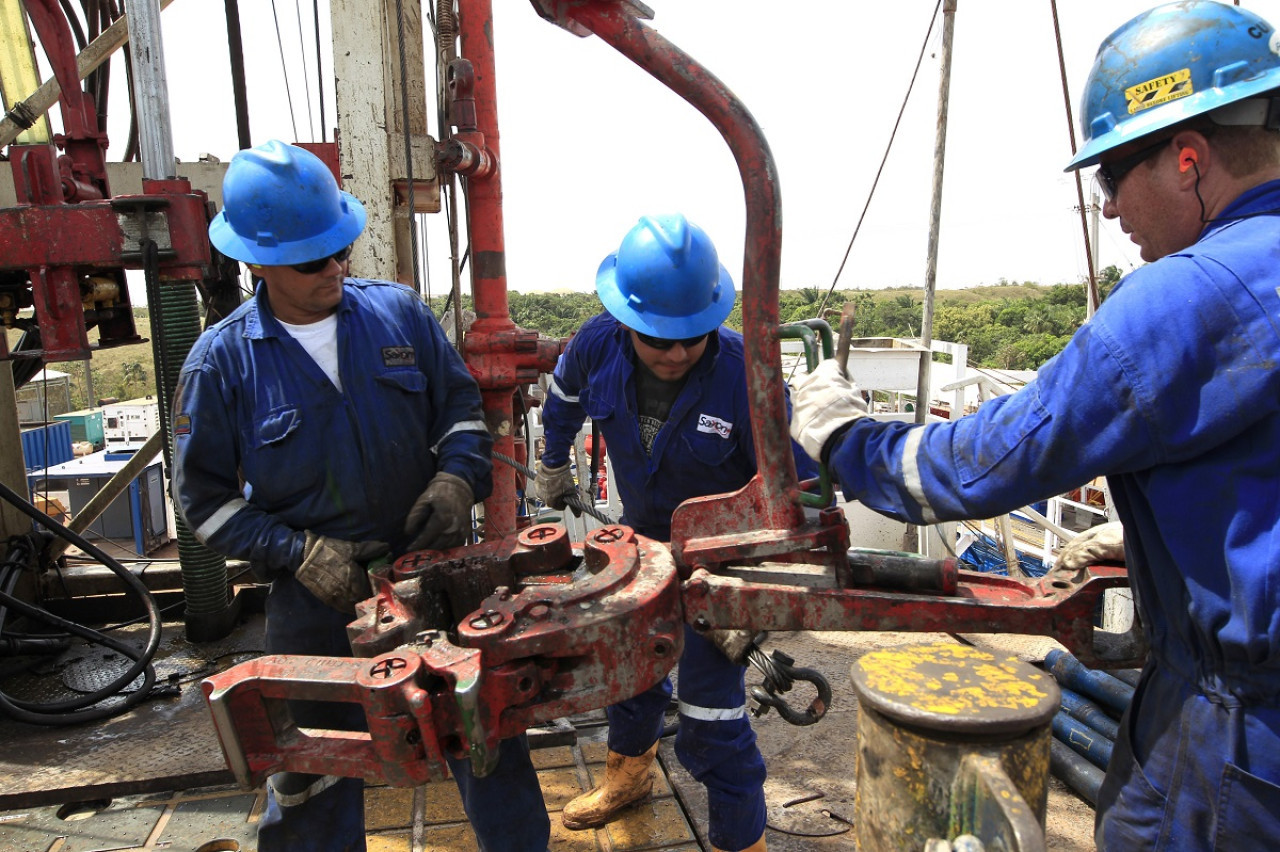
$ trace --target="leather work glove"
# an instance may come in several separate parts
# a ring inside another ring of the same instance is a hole
[[[341,612],[355,613],[355,604],[372,596],[372,590],[365,563],[387,554],[390,550],[386,543],[377,541],[358,543],[329,537],[306,531],[302,562],[295,572],[296,579],[323,603]]]
[[[1062,548],[1054,565],[1054,570],[1076,571],[1088,565],[1100,562],[1125,562],[1123,528],[1121,522],[1108,522],[1091,528],[1078,535]]]
[[[576,492],[576,485],[568,462],[556,467],[550,467],[539,461],[536,480],[536,488],[539,498],[547,505],[554,509],[562,510],[566,508],[566,497]],[[570,507],[576,516],[580,514],[576,508]]]
[[[758,635],[757,631],[745,629],[715,629],[707,632],[705,636],[722,654],[732,662],[740,666],[746,666],[748,662],[748,653],[754,646],[754,639]]]
[[[845,376],[836,360],[829,359],[820,363],[816,369],[797,382],[792,393],[793,409],[790,426],[790,435],[813,460],[821,462],[824,446],[836,430],[855,419],[867,416],[867,406],[852,379]]]
[[[471,530],[471,509],[475,502],[473,491],[468,483],[462,478],[452,474],[441,472],[436,474],[410,510],[404,529],[406,534],[415,536],[408,547],[409,551],[426,549],[445,550],[462,545],[466,540]]]

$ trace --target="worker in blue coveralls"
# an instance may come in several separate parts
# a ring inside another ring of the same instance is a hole
[[[996,516],[1106,474],[1122,532],[1105,525],[1070,542],[1054,570],[1074,571],[1100,559],[1124,559],[1152,650],[1119,736],[1099,797],[1096,840],[1102,850],[1245,850],[1274,848],[1280,833],[1280,41],[1273,26],[1245,9],[1204,0],[1155,7],[1116,30],[1100,47],[1083,95],[1084,144],[1066,169],[1096,166],[1107,218],[1119,220],[1148,263],[1124,277],[1095,315],[1027,387],[954,422],[914,426],[868,419],[848,379],[829,361],[796,386],[791,432],[814,458],[828,461],[846,494],[885,514],[916,523]]]
[[[735,304],[735,287],[706,232],[680,215],[643,217],[599,267],[595,286],[606,311],[585,322],[559,358],[543,411],[545,447],[538,469],[536,488],[545,503],[560,510],[576,485],[568,463],[571,444],[588,415],[608,445],[625,524],[646,536],[668,542],[672,512],[685,499],[739,490],[756,474],[742,335],[721,325]],[[717,850],[765,850],[764,763],[746,712],[742,631],[716,631],[715,644],[687,627],[679,679],[679,724],[675,750],[682,764],[708,791],[710,841]],[[608,752],[603,783],[565,805],[561,822],[572,831],[600,827],[651,793],[653,763],[673,687],[665,680],[647,692],[609,708]],[[795,447],[801,474],[816,475],[816,467]]]
[[[209,226],[210,239],[219,252],[248,264],[258,283],[254,296],[199,338],[184,364],[176,395],[174,423],[174,488],[180,510],[196,537],[217,552],[249,561],[257,577],[272,584],[267,600],[266,651],[271,654],[351,656],[345,627],[370,589],[365,562],[379,554],[460,546],[471,533],[471,506],[491,492],[491,437],[485,426],[478,387],[424,302],[409,288],[389,282],[346,277],[351,246],[365,226],[366,214],[358,199],[340,189],[326,165],[305,149],[273,141],[235,155],[223,183],[224,208]],[[261,852],[365,850],[363,779],[284,772],[272,776],[257,839]],[[498,769],[486,778],[472,777],[469,760],[449,760],[464,806],[483,851],[546,852],[550,824],[525,740],[503,741]],[[290,702],[299,726],[363,731],[364,713],[354,704]]]

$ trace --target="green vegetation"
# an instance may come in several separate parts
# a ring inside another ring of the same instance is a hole
[[[977,365],[1003,369],[1035,369],[1061,350],[1085,318],[1085,286],[1081,284],[1038,285],[1001,282],[997,285],[936,292],[933,337],[970,346],[970,360]],[[834,329],[845,301],[855,303],[855,337],[918,337],[922,326],[923,289],[848,290],[834,291],[823,308],[824,289],[803,288],[779,292],[779,318],[783,323],[818,317],[820,308]],[[510,294],[509,311],[516,325],[554,337],[566,337],[603,308],[596,294],[583,292]],[[1100,275],[1100,291],[1104,298],[1121,276],[1118,268],[1110,265]],[[726,322],[731,327],[742,330],[741,298]],[[432,299],[432,307],[438,315],[445,309],[445,297]],[[472,308],[470,296],[463,296],[463,308]]]
[[[1040,285],[1002,282],[996,285],[936,292],[933,338],[967,344],[973,364],[1003,369],[1035,369],[1061,350],[1084,319],[1085,289],[1083,284]],[[822,307],[825,288],[783,290],[779,296],[779,319],[785,323],[818,316],[820,306],[834,329],[844,302],[854,302],[856,337],[919,337],[923,310],[923,289],[836,290]],[[156,394],[152,349],[150,342],[95,351],[91,360],[93,380],[92,399],[86,389],[84,363],[72,362],[49,365],[71,375],[72,407],[87,408],[101,398],[132,399]],[[508,293],[510,314],[516,325],[553,337],[566,337],[603,308],[595,292],[523,293]],[[1100,285],[1103,298],[1120,278],[1120,271],[1112,265],[1101,272]],[[139,336],[150,338],[150,323],[146,308],[136,308],[135,323]],[[742,330],[741,297],[726,324]],[[446,309],[444,296],[430,300],[437,317]],[[463,307],[472,308],[471,296],[463,296]],[[16,343],[18,333],[9,331],[10,346]]]
[[[94,407],[99,399],[112,397],[122,400],[135,399],[156,394],[156,380],[152,345],[150,341],[150,323],[146,308],[134,308],[134,321],[137,334],[149,342],[106,349],[94,350],[89,363],[92,369],[92,399],[88,392],[85,372],[85,362],[56,362],[48,364],[48,369],[69,374],[72,411]],[[10,348],[16,344],[21,335],[19,331],[11,330],[7,334]],[[90,345],[97,345],[97,335],[94,330],[89,330]]]

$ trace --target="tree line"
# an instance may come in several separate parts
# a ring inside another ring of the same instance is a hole
[[[1085,319],[1086,291],[1084,283],[1043,285],[1002,281],[995,285],[935,292],[933,338],[968,345],[970,361],[976,365],[1001,369],[1035,369],[1062,350]],[[854,337],[920,337],[923,318],[923,289],[837,290],[827,296],[827,290],[815,287],[779,291],[779,319],[783,324],[821,316],[837,329],[842,306],[849,301],[855,305]],[[553,337],[567,337],[603,307],[594,292],[528,293],[508,292],[509,312],[515,325]],[[1120,269],[1110,265],[1099,274],[1100,295],[1104,298],[1121,278]],[[742,294],[725,324],[742,331]],[[449,297],[436,297],[430,301],[437,316],[442,316]],[[464,309],[472,309],[471,296],[462,297]]]

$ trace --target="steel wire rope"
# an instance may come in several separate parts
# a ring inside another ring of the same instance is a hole
[[[1086,291],[1086,316],[1091,315],[1098,305],[1098,294],[1096,261],[1093,256],[1087,216],[1088,212],[1084,198],[1083,181],[1080,170],[1076,169],[1073,175],[1077,193],[1077,203],[1083,235],[1088,277]],[[1076,139],[1071,107],[1068,81],[1056,0],[1049,0],[1054,33],[1070,148],[1073,156],[1077,153]]]
[[[849,241],[843,257],[831,284],[820,305],[816,315],[820,318],[830,298],[846,265],[854,243],[859,233],[873,199],[889,155],[895,142],[896,136],[920,70],[942,2],[938,0],[918,56],[917,61],[887,144],[865,203]],[[798,366],[798,361],[792,370],[792,377]]]
[[[417,233],[415,225],[416,220],[412,155],[412,135],[409,123],[409,102],[405,44],[403,0],[396,0],[395,4],[397,17],[397,42],[399,65],[401,97],[401,127],[404,144],[405,172],[407,187],[406,198],[408,226],[410,241],[412,272],[414,289],[421,297],[424,293],[419,272],[419,249]],[[461,342],[460,333],[457,339]]]
[[[308,127],[311,139],[315,139],[315,126],[311,103],[310,89],[306,82],[309,75],[306,54],[306,49],[302,25],[301,0],[295,0],[295,13],[298,27],[299,47],[302,65],[302,74],[304,82],[304,93],[307,110]],[[319,63],[319,57],[317,53],[317,67]]]
[[[276,6],[276,0],[271,0],[274,27],[277,37],[278,50],[281,61],[283,81],[285,86],[293,134],[295,141],[298,137],[293,103],[289,83],[287,67],[285,61],[280,23]]]
[[[436,48],[436,110],[437,128],[442,144],[451,134],[447,111],[447,92],[444,69],[455,53],[454,42],[457,37],[456,16],[452,0],[438,0],[438,7],[427,6]],[[454,313],[455,347],[461,349],[463,314],[461,304],[461,273],[466,261],[466,255],[459,259],[458,220],[456,174],[450,169],[447,181],[440,181],[442,200],[445,209],[450,255],[450,290],[441,311],[441,316],[452,308]]]
[[[316,59],[317,98],[320,115],[320,139],[322,143],[327,141],[324,95],[324,81],[322,65],[321,38],[321,33],[319,21],[319,0],[313,0],[312,4]]]
[[[20,701],[0,692],[0,709],[17,720],[37,725],[59,725],[101,720],[121,713],[148,697],[156,678],[151,662],[161,639],[161,617],[154,598],[141,580],[114,559],[65,526],[41,512],[1,481],[0,497],[39,524],[99,560],[141,598],[149,625],[147,640],[141,651],[100,631],[70,621],[0,590],[0,600],[8,607],[28,617],[45,622],[89,641],[112,649],[135,661],[130,668],[104,687],[79,699],[41,704]],[[114,706],[91,709],[82,709],[105,700],[132,683],[139,674],[143,675],[142,685]]]
[[[606,525],[615,525],[619,523],[609,517],[588,502],[575,492],[566,496],[566,504],[580,514],[586,514]],[[492,457],[510,466],[525,475],[530,482],[536,481],[537,475],[535,471],[513,459],[499,452],[492,452]]]

